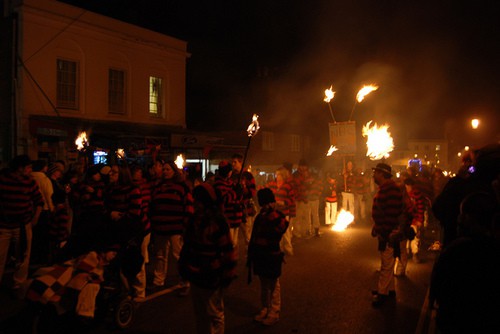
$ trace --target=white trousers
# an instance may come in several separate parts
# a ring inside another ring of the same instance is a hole
[[[15,229],[0,229],[0,282],[3,276],[9,253],[10,244],[13,243],[16,254],[18,249],[20,234],[20,228]],[[27,279],[28,275],[31,250],[32,236],[32,228],[31,224],[25,225],[27,242],[26,249],[23,261],[16,264],[15,270],[13,278],[14,282],[14,288],[19,288],[23,282]]]
[[[394,249],[387,244],[385,251],[380,251],[380,255],[381,263],[380,272],[378,282],[378,288],[377,290],[379,294],[384,295],[388,295],[390,290],[395,290],[394,273],[395,262],[394,253]]]
[[[172,254],[177,261],[180,256],[180,252],[183,244],[181,235],[170,235],[172,236],[155,235],[154,238],[155,255],[154,268],[154,275],[153,284],[156,285],[163,286],[165,282],[167,274],[168,264],[168,256],[171,247],[172,250]]]
[[[136,282],[134,282],[133,287],[135,290],[136,296],[144,298],[145,296],[147,279],[146,274],[146,268],[145,264],[149,262],[149,258],[148,247],[150,242],[150,238],[151,234],[150,233],[145,236],[141,245],[141,255],[145,258],[140,271],[136,277]]]
[[[276,315],[280,316],[279,315],[281,308],[281,296],[280,283],[279,278],[273,279],[260,276],[259,275],[261,287],[261,302],[263,308],[268,310],[268,314]]]
[[[225,325],[224,313],[223,292],[223,288],[211,289],[204,289],[192,284],[191,287],[191,294],[196,320],[196,329],[198,334],[223,334]]]
[[[355,206],[354,195],[353,193],[343,192],[342,193],[342,209],[349,212],[354,215],[355,213]]]
[[[337,202],[325,202],[325,223],[326,225],[330,225],[335,224],[337,215]]]

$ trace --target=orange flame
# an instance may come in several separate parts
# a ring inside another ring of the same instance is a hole
[[[367,155],[371,160],[376,160],[389,157],[389,153],[393,151],[394,147],[393,139],[388,131],[389,125],[383,125],[379,127],[375,122],[373,126],[371,126],[372,120],[362,127],[362,135],[367,138]]]
[[[376,85],[366,85],[362,87],[357,94],[356,98],[358,102],[359,103],[363,101],[366,95],[370,94],[371,92],[376,91],[379,87]]]
[[[334,97],[335,93],[336,92],[332,91],[332,86],[330,86],[330,88],[325,90],[325,97],[323,101],[329,103]]]
[[[75,141],[75,145],[76,145],[78,150],[80,151],[84,149],[85,147],[89,145],[86,132],[84,131],[82,132],[80,132],[76,140]]]
[[[260,126],[258,120],[259,115],[254,114],[252,118],[252,123],[250,123],[247,129],[248,137],[252,137],[253,136],[257,133],[260,128]]]
[[[327,156],[331,156],[333,153],[334,152],[339,150],[335,147],[336,146],[331,145],[326,155]]]
[[[176,158],[176,160],[174,162],[178,168],[182,170],[184,166],[185,162],[184,158],[182,154],[179,154]]]
[[[343,209],[340,209],[342,210],[338,213],[337,218],[335,224],[331,227],[332,231],[338,231],[336,232],[344,231],[354,220],[354,216],[350,212]]]

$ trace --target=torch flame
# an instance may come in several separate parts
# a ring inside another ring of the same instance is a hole
[[[357,94],[356,98],[358,102],[359,103],[363,101],[366,95],[370,94],[371,92],[376,91],[379,87],[376,85],[366,85],[362,87]]]
[[[351,224],[354,220],[354,216],[350,212],[343,209],[339,212],[335,224],[330,228],[334,231],[339,231],[337,232],[344,231],[347,227],[347,226]]]
[[[335,93],[336,92],[332,91],[332,86],[330,86],[330,88],[325,90],[325,95],[324,102],[325,102],[329,103],[334,97]]]
[[[362,129],[362,135],[367,138],[367,155],[371,160],[376,160],[389,157],[389,153],[393,151],[394,147],[393,139],[388,131],[389,125],[383,125],[379,127],[375,122],[373,126],[371,126],[372,121],[369,121]]]
[[[185,161],[183,156],[184,155],[180,154],[176,157],[176,160],[174,162],[178,168],[182,170],[184,166]]]
[[[335,147],[336,146],[331,145],[326,155],[327,156],[331,156],[333,153],[334,152],[339,150]]]
[[[259,115],[254,114],[252,118],[252,123],[250,123],[247,129],[248,137],[252,137],[253,136],[257,133],[260,128],[258,120]]]
[[[81,132],[80,132],[76,140],[75,141],[75,145],[76,145],[78,150],[80,151],[84,149],[89,144],[88,142],[87,135],[85,131]]]

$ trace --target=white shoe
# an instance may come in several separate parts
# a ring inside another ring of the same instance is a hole
[[[254,318],[255,321],[259,322],[263,322],[263,320],[267,318],[268,310],[267,308],[263,308]]]

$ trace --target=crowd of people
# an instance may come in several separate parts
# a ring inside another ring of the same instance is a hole
[[[267,326],[279,321],[281,265],[284,257],[294,255],[293,238],[309,240],[320,236],[321,220],[327,225],[334,225],[341,208],[354,214],[354,224],[373,225],[372,235],[378,238],[381,266],[377,290],[373,295],[373,306],[379,306],[395,295],[394,276],[405,276],[409,255],[415,263],[420,263],[421,237],[430,221],[437,218],[443,227],[443,257],[437,262],[433,279],[433,296],[445,315],[451,293],[443,288],[449,278],[446,259],[451,258],[454,240],[465,234],[469,237],[478,230],[471,226],[472,221],[490,222],[492,215],[498,215],[498,199],[491,196],[498,190],[498,170],[492,170],[492,164],[498,167],[498,151],[478,151],[477,159],[465,165],[456,178],[448,180],[439,169],[409,167],[395,180],[391,167],[384,163],[364,172],[349,160],[342,172],[314,170],[303,158],[294,172],[292,163],[285,163],[277,168],[270,179],[260,183],[243,165],[243,156],[238,154],[220,162],[216,171],[208,173],[204,180],[190,177],[172,161],[155,160],[147,166],[122,162],[89,166],[82,164],[67,167],[62,160],[47,164],[44,160],[33,161],[26,155],[17,156],[0,173],[0,279],[9,260],[15,259],[16,263],[12,285],[14,292],[34,279],[28,276],[30,264],[51,265],[71,260],[75,266],[94,261],[88,272],[102,281],[102,266],[108,265],[123,249],[134,249],[136,262],[126,270],[132,297],[138,300],[165,287],[171,256],[177,262],[179,275],[179,295],[192,295],[199,333],[224,331],[223,291],[236,276],[235,270],[240,250],[245,250],[250,282],[253,274],[260,278],[262,310],[253,318]],[[482,232],[498,241],[498,216],[494,225],[483,226]],[[28,296],[39,299],[43,294],[28,287]],[[476,209],[493,198],[497,200],[483,210]],[[239,245],[240,229],[244,245]],[[483,195],[471,196],[481,190]],[[145,269],[149,262],[152,270]]]
[[[479,149],[464,158],[457,175],[448,180],[435,172],[434,183],[428,181],[427,173],[410,168],[400,179],[404,186],[404,189],[394,180],[391,166],[380,162],[373,170],[373,178],[379,189],[373,198],[372,217],[373,221],[372,236],[378,238],[378,249],[380,253],[380,269],[377,288],[373,293],[373,306],[379,307],[391,299],[396,300],[395,276],[405,276],[408,254],[412,255],[415,262],[420,263],[421,236],[430,219],[436,219],[441,226],[440,247],[436,248],[439,252],[433,267],[429,294],[430,306],[436,314],[436,325],[440,333],[497,333],[500,329],[500,322],[498,316],[500,305],[499,272],[500,234],[500,147],[497,143]]]

